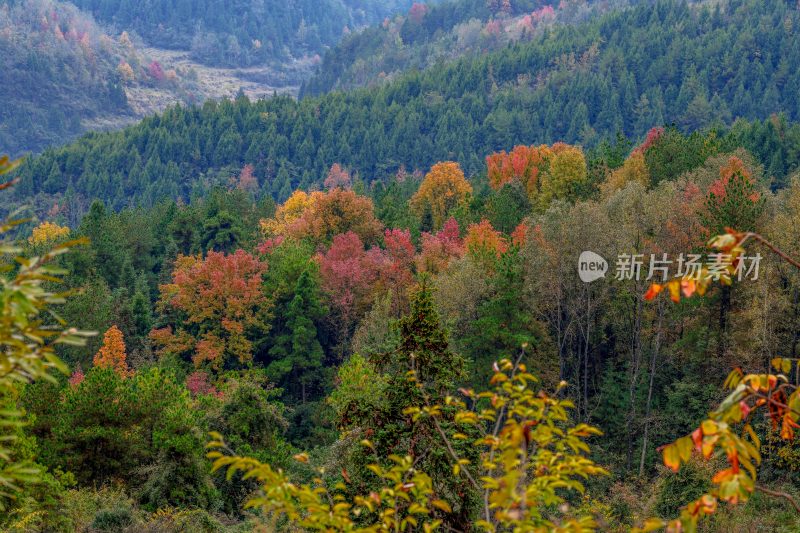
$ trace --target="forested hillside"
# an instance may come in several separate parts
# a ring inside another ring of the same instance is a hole
[[[58,0],[1,0],[0,7],[0,63],[6,79],[0,94],[7,104],[0,117],[0,153],[21,154],[65,142],[87,131],[117,129],[177,102],[194,103],[236,95],[238,89],[261,98],[276,91],[294,94],[321,52],[352,29],[381,20],[386,15],[407,9],[412,4],[403,0],[392,2],[330,0],[326,2],[79,2],[68,3]],[[167,51],[157,46],[179,49]],[[255,66],[251,68],[222,68]]]
[[[735,533],[800,531],[800,38],[800,4],[792,0],[645,1],[447,0],[430,5],[396,0],[251,1],[77,0],[115,30],[113,39],[76,7],[51,0],[0,0],[0,67],[6,69],[0,104],[0,531],[12,533],[479,532]],[[218,69],[258,78],[272,61],[307,61],[351,29],[407,8],[330,49],[302,99],[237,97],[173,106],[121,130],[72,136],[132,107],[148,90],[192,101],[203,81],[184,52],[155,50],[162,62],[144,57],[137,42],[188,48],[203,62],[259,67]],[[65,143],[23,160],[1,152],[60,140]]]
[[[138,50],[127,35],[109,36],[88,16],[67,3],[48,0],[14,0],[0,2],[0,64],[3,74],[0,96],[4,104],[0,112],[0,153],[21,154],[28,151],[38,151],[55,144],[61,144],[91,129],[106,129],[132,122],[142,111],[131,106],[128,99],[128,91],[145,94],[143,108],[150,110],[160,109],[159,100],[192,102],[197,95],[190,72],[178,72],[170,67],[149,59]]]
[[[736,117],[765,118],[782,111],[790,121],[798,118],[797,79],[800,74],[800,41],[793,36],[799,12],[785,1],[736,1],[701,7],[669,1],[640,6],[581,25],[561,27],[533,41],[421,72],[412,72],[385,86],[300,100],[278,98],[253,103],[244,99],[173,109],[119,132],[91,135],[31,160],[21,172],[22,182],[14,194],[46,210],[65,201],[73,213],[82,214],[92,197],[102,199],[114,209],[133,204],[151,205],[166,197],[185,199],[215,183],[226,182],[246,164],[252,165],[259,188],[281,202],[296,188],[317,185],[334,162],[342,164],[368,183],[395,174],[399,169],[422,170],[440,160],[458,160],[469,176],[481,171],[486,154],[522,143],[578,142],[589,148],[620,133],[637,140],[653,125],[674,123],[683,131],[729,123]],[[737,130],[754,139],[752,149],[764,158],[768,174],[780,182],[796,164],[796,151],[779,147],[796,133],[768,122],[753,130],[745,126]]]
[[[788,257],[799,257],[800,180],[773,181],[764,169],[774,153],[798,154],[798,129],[775,117],[719,135],[653,127],[639,145],[621,138],[588,151],[570,144],[508,146],[488,156],[470,179],[456,162],[441,161],[417,173],[403,171],[371,186],[338,164],[321,175],[323,190],[294,192],[280,205],[260,196],[254,166],[244,166],[224,186],[212,187],[186,203],[169,200],[116,212],[97,200],[75,225],[57,205],[37,227],[27,226],[15,254],[48,259],[64,269],[68,303],[47,292],[57,270],[37,271],[36,260],[2,271],[19,279],[2,283],[2,301],[36,301],[36,305],[3,305],[5,358],[28,349],[8,335],[26,332],[62,358],[70,370],[54,379],[2,388],[4,403],[24,408],[25,427],[12,426],[16,438],[0,461],[0,479],[16,480],[15,464],[48,471],[39,484],[17,481],[0,523],[10,531],[250,531],[261,526],[283,531],[281,515],[309,530],[339,529],[400,520],[466,532],[478,521],[550,531],[562,524],[581,524],[579,531],[625,531],[649,517],[670,519],[696,497],[706,511],[683,516],[686,527],[704,515],[705,531],[797,529],[800,518],[792,509],[798,471],[791,409],[800,396],[773,396],[768,417],[754,415],[785,377],[743,376],[773,366],[797,365],[800,333],[797,270],[777,255],[748,241],[747,258],[761,252],[760,274],[723,283],[676,278],[665,288],[644,277],[651,257],[702,254],[708,239],[730,227],[759,232]],[[50,346],[34,318],[54,304],[65,323],[100,334]],[[584,284],[578,277],[578,256],[588,249],[610,260],[606,278]],[[252,473],[251,477],[214,471],[203,447],[214,430],[212,460]],[[614,259],[627,253],[647,258],[640,277]],[[746,381],[717,412],[707,413],[727,394],[721,385]],[[753,487],[755,446],[760,449],[757,493]],[[70,253],[52,258],[41,254],[62,244]],[[736,253],[741,238],[728,235],[725,251]],[[232,121],[238,120],[241,106],[226,107]],[[330,511],[326,491],[342,503]],[[672,453],[658,450],[682,436]],[[525,498],[524,510],[515,511],[515,498]],[[743,418],[742,441],[733,440]]]
[[[169,48],[191,49],[194,59],[213,64],[243,66],[315,54],[336,43],[345,34],[359,27],[379,22],[386,16],[411,7],[411,0],[243,0],[220,2],[209,0],[154,0],[132,1],[102,0],[75,0],[75,5],[93,14],[98,20],[114,25],[120,30],[137,31],[149,44]]]
[[[630,5],[629,0],[620,0],[599,2],[587,0],[519,0],[512,2],[488,2],[484,0],[450,0],[439,4],[416,4],[409,13],[388,18],[381,24],[349,34],[338,44],[326,52],[314,76],[303,84],[300,96],[313,96],[331,91],[384,83],[411,69],[422,69],[467,55],[474,55],[505,47],[510,43],[531,40],[556,24],[577,23],[604,12]]]
[[[119,46],[102,34],[90,19],[85,18],[73,7],[55,3],[25,1],[21,2],[3,2],[0,6],[0,66],[3,72],[4,81],[0,87],[0,97],[5,104],[0,112],[0,152],[15,154],[31,147],[35,149],[76,135],[85,131],[80,120],[90,120],[109,111],[126,112],[127,102],[120,75],[115,71],[121,55]]]

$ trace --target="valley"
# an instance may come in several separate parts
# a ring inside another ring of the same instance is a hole
[[[202,103],[208,100],[233,99],[242,93],[252,100],[267,98],[277,95],[298,96],[300,83],[312,68],[312,60],[293,60],[277,69],[268,66],[233,68],[208,66],[191,59],[189,51],[168,50],[144,46],[136,48],[141,55],[151,61],[156,61],[165,68],[181,72],[186,92],[166,88],[145,86],[125,86],[128,109],[124,114],[115,113],[83,120],[82,127],[88,131],[105,131],[117,129],[135,123],[148,116],[162,112],[170,106]]]
[[[190,51],[178,51],[144,47],[139,50],[145,56],[177,71],[184,72],[196,93],[196,98],[201,101],[212,99],[235,98],[240,91],[252,100],[270,97],[275,94],[297,97],[301,81],[308,75],[314,63],[310,58],[293,60],[281,65],[279,69],[267,66],[233,68],[215,67],[202,64],[190,59]],[[134,111],[139,115],[145,116],[163,110],[166,106],[176,102],[176,100],[154,98],[146,94],[137,94],[133,91],[128,91],[129,101]]]

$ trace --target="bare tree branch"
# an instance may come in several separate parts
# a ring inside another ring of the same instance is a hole
[[[800,504],[795,500],[793,496],[785,492],[768,489],[760,485],[756,485],[756,490],[768,495],[775,497],[779,497],[787,500],[794,508],[796,512],[800,513]]]

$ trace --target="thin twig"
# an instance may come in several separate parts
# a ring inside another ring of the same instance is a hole
[[[447,449],[454,461],[458,464],[459,458],[446,435],[442,429],[438,421],[435,416],[429,417],[433,422],[436,429],[442,438],[445,444]],[[480,486],[469,472],[469,470],[461,465],[462,467],[461,469],[465,474],[469,480],[476,490],[480,490]]]
[[[757,233],[750,232],[745,234],[740,243],[742,246],[747,240],[751,238],[758,241],[767,247],[774,253],[793,266],[800,269],[800,262],[794,259],[781,250],[776,246]]]
[[[795,500],[793,496],[785,492],[768,489],[760,485],[756,485],[755,489],[766,494],[774,497],[778,497],[786,499],[794,508],[800,514],[800,504]]]
[[[768,403],[790,412],[800,417],[800,411],[798,411],[786,404],[775,400],[771,397],[758,392],[748,387],[752,391],[751,394],[753,396],[764,400]]]

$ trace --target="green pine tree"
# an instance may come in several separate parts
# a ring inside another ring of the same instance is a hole
[[[272,360],[268,367],[269,375],[279,383],[297,400],[304,403],[308,400],[309,395],[315,393],[322,381],[321,371],[323,367],[324,354],[315,323],[328,313],[320,298],[318,284],[307,269],[300,276],[295,287],[294,296],[288,307],[285,319],[285,326],[282,332],[276,336],[275,343],[269,353]]]
[[[544,334],[544,329],[534,318],[520,296],[523,290],[523,274],[522,265],[517,248],[513,248],[500,259],[494,279],[492,295],[478,308],[478,317],[463,340],[468,360],[473,364],[472,381],[477,384],[485,384],[491,376],[492,363],[505,358],[515,359],[524,346],[527,354]],[[530,366],[535,361],[523,361]]]
[[[146,339],[153,325],[153,320],[150,296],[146,278],[143,273],[137,280],[135,292],[129,303],[131,322],[131,334],[127,336],[128,342],[131,349],[143,347]]]
[[[89,212],[83,220],[80,227],[80,232],[90,239],[90,248],[93,259],[93,263],[98,272],[112,289],[119,286],[120,276],[123,269],[124,257],[122,248],[118,222],[115,216],[109,212],[101,201],[94,201],[91,206]]]
[[[429,418],[414,421],[405,412],[406,408],[423,406],[427,403],[442,404],[452,385],[464,377],[464,360],[451,350],[447,332],[442,326],[433,299],[433,291],[425,276],[413,297],[410,312],[395,323],[399,339],[397,349],[387,354],[371,356],[371,362],[385,383],[384,398],[374,403],[378,406],[368,419],[357,421],[358,425],[369,438],[379,457],[387,457],[392,454],[414,457],[419,469],[431,475],[436,492],[445,496],[453,511],[442,518],[454,530],[468,530],[477,496],[464,478],[452,477],[452,459],[443,447],[439,429],[449,435],[465,428],[454,425],[448,409],[440,420],[438,429]],[[357,449],[347,459],[348,471],[356,484],[373,482],[375,476],[365,470],[365,465],[374,460],[375,455],[369,450]],[[460,456],[476,460],[473,447],[457,440],[455,445]],[[415,372],[416,382],[410,381],[408,373],[411,369]]]
[[[703,216],[703,221],[707,228],[714,234],[724,233],[726,228],[732,228],[738,231],[755,231],[759,219],[765,208],[765,200],[754,180],[737,171],[731,177],[721,193],[710,192],[706,200],[707,214]]]
[[[405,372],[411,370],[415,371],[419,380],[427,387],[440,391],[446,390],[464,375],[464,360],[450,349],[448,335],[442,326],[433,299],[433,291],[424,277],[420,286],[412,301],[410,313],[399,320],[397,326],[400,338],[400,344],[391,358],[391,367],[397,367],[390,373],[405,382]]]

